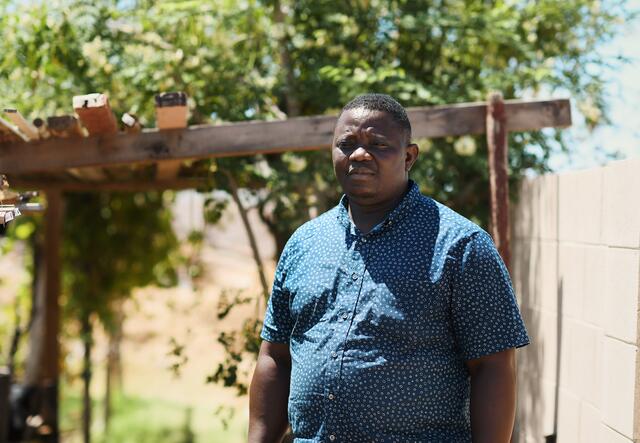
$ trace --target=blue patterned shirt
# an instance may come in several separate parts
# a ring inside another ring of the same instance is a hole
[[[346,197],[333,209],[300,227],[289,240],[280,258],[261,336],[265,341],[289,344],[292,362],[288,414],[296,442],[471,442],[469,406],[470,384],[464,361],[528,344],[529,340],[519,312],[507,271],[489,235],[475,224],[441,204],[420,194],[417,184],[410,182],[409,190],[397,207],[369,233],[362,235],[349,218]]]

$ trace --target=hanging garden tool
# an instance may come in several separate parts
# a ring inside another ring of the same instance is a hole
[[[19,208],[16,204],[20,201],[20,195],[8,189],[9,185],[4,175],[0,175],[0,225],[4,227],[8,223],[22,214]]]

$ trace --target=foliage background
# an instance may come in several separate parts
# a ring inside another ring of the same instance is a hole
[[[92,0],[18,1],[0,0],[0,95],[4,105],[16,107],[31,118],[70,113],[72,95],[106,90],[115,111],[135,113],[146,126],[154,126],[153,96],[160,91],[183,90],[190,98],[191,124],[334,113],[356,94],[372,91],[394,94],[406,107],[484,100],[489,90],[501,90],[506,98],[570,96],[590,127],[608,121],[603,85],[606,71],[621,61],[600,56],[598,48],[617,33],[629,17],[626,1],[570,0],[492,0],[353,0],[340,2],[324,0],[222,0],[212,1]],[[171,283],[176,268],[175,243],[167,219],[167,197],[139,194],[70,196],[65,235],[65,287],[69,301],[68,318],[71,322],[91,312],[108,325],[113,298],[126,297],[132,288],[150,283]],[[295,227],[336,203],[340,193],[332,174],[328,152],[263,155],[252,158],[196,161],[191,172],[210,176],[211,187],[232,192],[234,187],[246,188],[280,251]],[[486,227],[488,214],[488,172],[485,140],[480,136],[419,141],[422,154],[411,176],[430,195]],[[511,184],[528,171],[545,172],[551,153],[568,148],[561,133],[550,130],[509,136]],[[251,318],[233,338],[225,337],[233,350],[212,379],[244,390],[233,374],[235,362],[255,352],[255,333],[260,325]],[[104,264],[93,270],[103,296],[87,298],[97,285],[87,282],[86,253],[108,250]],[[210,221],[217,221],[227,200],[211,196],[205,206]],[[117,248],[129,242],[157,245],[155,253],[140,256],[138,247]],[[90,232],[98,226],[108,235],[94,239]],[[142,260],[144,269],[129,264]],[[34,230],[21,234],[28,239]]]

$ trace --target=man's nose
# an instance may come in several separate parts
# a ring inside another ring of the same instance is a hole
[[[362,146],[358,146],[351,154],[349,157],[351,161],[364,161],[371,160],[372,158],[370,153]]]

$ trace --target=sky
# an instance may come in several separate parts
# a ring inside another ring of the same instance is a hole
[[[613,56],[622,55],[631,61],[608,73],[607,99],[611,124],[604,125],[591,132],[575,117],[579,112],[573,106],[574,124],[568,131],[571,154],[555,154],[550,160],[551,169],[561,171],[587,168],[605,164],[612,160],[607,156],[614,153],[620,158],[640,157],[640,18],[626,25],[624,30],[613,40],[602,47],[601,51],[604,56]],[[635,10],[640,10],[640,0],[630,0],[629,4]]]

